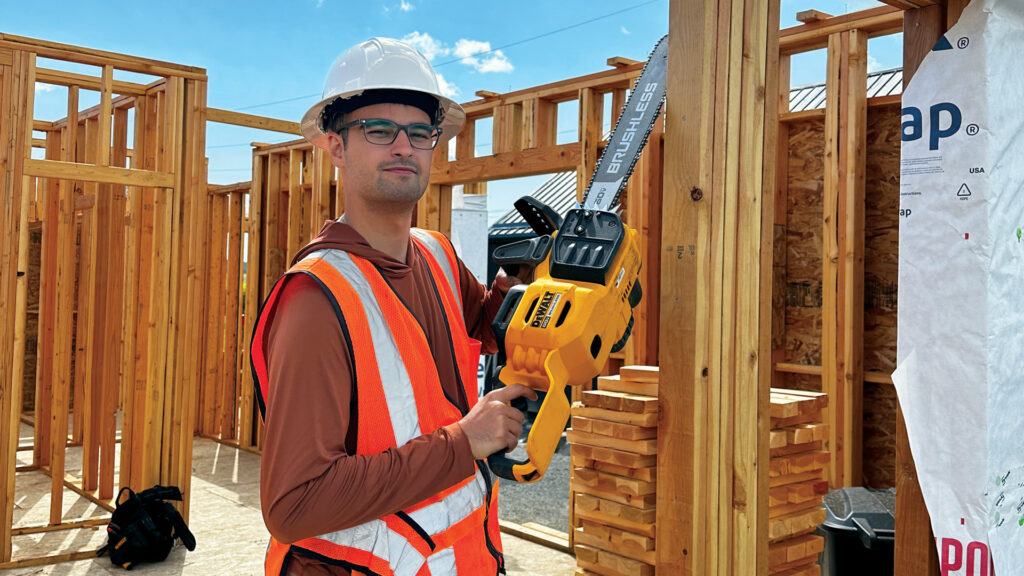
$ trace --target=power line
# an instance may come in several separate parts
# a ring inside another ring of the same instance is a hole
[[[502,45],[487,51],[475,53],[471,56],[486,55],[504,49],[515,46],[560,33],[636,9],[645,6],[659,2],[664,0],[649,0],[586,20],[569,25],[534,36]],[[247,110],[317,97],[319,92],[276,101],[257,104],[237,108],[238,111]],[[435,68],[459,62],[464,58],[455,58],[432,66]]]
[[[573,24],[531,37],[499,46],[487,51],[472,54],[473,57],[490,54],[500,50],[549,36],[566,31],[613,16],[661,1],[663,0],[650,0],[609,13],[587,20]],[[464,58],[457,58],[434,65],[435,68],[462,61]]]

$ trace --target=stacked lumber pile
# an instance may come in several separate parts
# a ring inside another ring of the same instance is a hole
[[[827,471],[830,457],[823,445],[827,435],[823,412],[827,402],[827,396],[821,393],[772,388],[771,392],[769,488],[769,573],[773,576],[818,576],[820,572],[817,561],[824,544],[823,538],[812,533],[825,519],[825,509],[821,507],[824,495],[828,492]]]
[[[658,367],[624,366],[619,375],[598,378],[598,390],[582,392],[582,401],[572,406],[572,427],[566,435],[571,444],[573,475],[570,488],[574,495],[574,548],[578,563],[577,576],[654,576],[655,557],[657,428],[658,414]]]

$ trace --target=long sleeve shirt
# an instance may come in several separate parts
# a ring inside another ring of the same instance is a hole
[[[276,540],[287,543],[351,527],[401,510],[459,482],[474,473],[474,461],[468,440],[456,422],[380,454],[356,455],[357,405],[358,384],[354,379],[345,337],[328,298],[317,283],[301,273],[288,278],[275,307],[267,312],[266,345],[271,404],[267,406],[261,478],[261,497],[265,523]],[[429,270],[412,242],[404,264],[371,247],[355,230],[343,223],[329,222],[314,241],[296,256],[296,261],[315,249],[340,248],[374,263],[423,326],[446,395],[458,399],[464,414],[470,407],[458,383],[441,306],[430,287]],[[503,299],[498,290],[485,290],[459,260],[459,273],[466,326],[470,336],[482,341],[482,353],[494,353],[496,346],[490,325]],[[287,572],[296,576],[349,574],[345,569],[294,555]]]

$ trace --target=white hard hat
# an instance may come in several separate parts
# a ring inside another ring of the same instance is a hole
[[[301,132],[305,139],[317,146],[326,149],[327,139],[323,124],[322,113],[324,108],[339,98],[346,99],[358,96],[369,90],[403,90],[423,93],[437,99],[441,120],[441,138],[445,140],[452,138],[460,131],[465,121],[465,112],[459,104],[441,94],[435,74],[426,58],[414,48],[403,42],[388,38],[372,38],[343,52],[332,65],[325,81],[321,100],[305,113],[301,122]]]

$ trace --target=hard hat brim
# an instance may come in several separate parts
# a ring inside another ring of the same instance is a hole
[[[339,98],[351,98],[364,92],[366,90],[357,90],[328,97],[323,99],[306,111],[300,123],[300,130],[303,137],[317,147],[326,150],[328,138],[321,125],[321,115],[324,108]],[[443,120],[439,126],[441,130],[440,139],[446,142],[460,132],[466,121],[466,114],[460,104],[446,97],[419,90],[415,92],[422,92],[436,98],[443,113]]]

